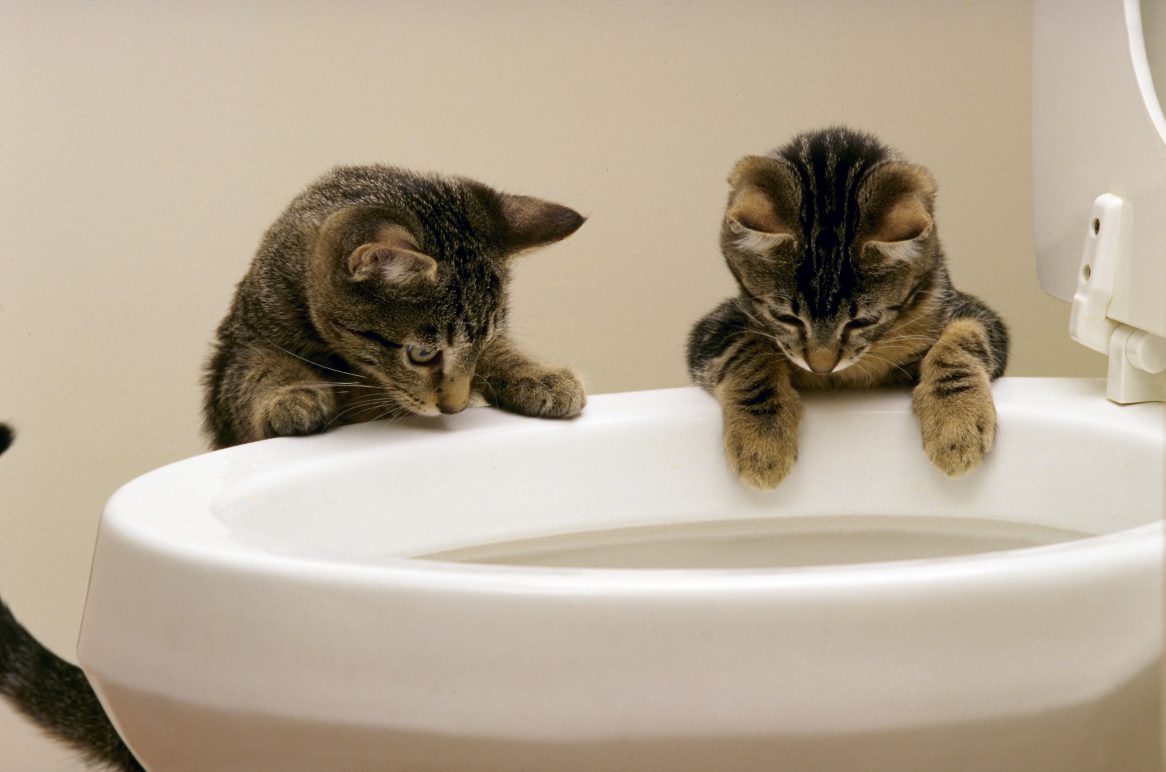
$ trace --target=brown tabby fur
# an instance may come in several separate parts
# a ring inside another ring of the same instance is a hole
[[[993,444],[997,422],[989,382],[1003,372],[1007,360],[1008,334],[999,317],[982,302],[951,287],[934,219],[935,182],[925,168],[907,163],[868,134],[838,128],[804,134],[768,155],[743,157],[729,177],[731,190],[722,229],[721,249],[741,291],[698,322],[689,338],[688,361],[693,380],[718,398],[724,417],[724,445],[729,464],[747,486],[772,489],[789,473],[797,456],[797,433],[802,411],[798,390],[861,388],[900,383],[914,384],[913,407],[920,422],[924,449],[934,464],[952,477],[977,467]]]
[[[50,736],[70,746],[94,766],[131,772],[143,769],[117,733],[80,668],[58,657],[32,636],[17,620],[4,602],[0,599],[0,694],[15,708]],[[7,424],[0,424],[0,455],[13,441],[14,433]],[[8,769],[5,760],[0,750],[0,769]]]
[[[205,378],[204,424],[216,448],[277,436],[315,433],[337,425],[411,414],[455,413],[465,408],[475,392],[492,405],[524,415],[559,418],[577,415],[586,401],[582,383],[569,368],[543,366],[520,352],[506,334],[507,287],[512,256],[567,237],[581,225],[584,218],[569,208],[533,198],[501,193],[473,180],[424,175],[386,166],[340,167],[316,181],[294,200],[266,234],[219,330]]]

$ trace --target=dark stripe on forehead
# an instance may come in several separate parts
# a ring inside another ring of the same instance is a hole
[[[445,312],[452,323],[449,334],[454,336],[462,329],[472,335],[477,317],[483,313],[483,307],[497,301],[497,279],[494,275],[493,253],[486,243],[484,235],[474,229],[467,211],[469,204],[463,190],[441,186],[430,189],[418,205],[420,218],[427,231],[427,250],[438,262],[449,266],[451,275],[442,300]]]
[[[807,251],[797,271],[798,286],[808,302],[811,317],[826,318],[836,314],[842,302],[853,293],[856,274],[850,251],[859,223],[858,191],[864,178],[873,166],[888,157],[889,152],[871,136],[839,129],[801,135],[777,152],[792,164],[802,186],[801,224]]]
[[[456,310],[457,324],[471,342],[484,337],[493,319],[504,301],[501,277],[492,265],[483,260],[471,266],[466,266],[462,273],[462,279],[459,291],[459,304]]]

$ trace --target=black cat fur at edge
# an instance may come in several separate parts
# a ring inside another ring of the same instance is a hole
[[[0,693],[20,712],[30,719],[50,736],[71,746],[94,765],[117,770],[143,770],[141,766],[121,739],[104,711],[81,669],[59,658],[36,640],[14,617],[5,603],[0,599]],[[11,445],[15,434],[9,426],[0,423],[0,454]],[[0,767],[4,760],[0,751]]]

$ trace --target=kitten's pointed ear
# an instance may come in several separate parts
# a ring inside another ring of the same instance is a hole
[[[737,163],[728,180],[732,188],[725,216],[725,224],[733,236],[732,241],[739,249],[761,255],[768,255],[774,247],[794,240],[800,196],[797,182],[785,163],[777,159],[758,156],[747,156]]]
[[[392,284],[403,285],[419,279],[434,280],[438,265],[433,258],[420,252],[414,239],[407,229],[397,224],[390,224],[379,228],[374,241],[360,245],[350,253],[347,264],[350,275],[355,282],[378,278]]]
[[[499,193],[498,197],[504,225],[504,250],[510,255],[562,240],[576,231],[586,219],[577,212],[565,206],[532,197]]]
[[[888,162],[876,168],[864,182],[859,194],[860,206],[863,213],[859,231],[865,240],[862,254],[902,262],[912,262],[922,255],[934,227],[933,210],[936,187],[933,177],[924,167],[898,162]]]

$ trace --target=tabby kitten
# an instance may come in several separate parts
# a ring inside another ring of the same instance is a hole
[[[424,175],[380,165],[336,168],[301,192],[268,230],[222,324],[205,375],[204,425],[216,449],[275,436],[312,434],[333,426],[407,414],[459,413],[476,393],[490,404],[522,415],[561,418],[578,415],[585,403],[584,387],[571,369],[541,365],[518,350],[506,334],[508,284],[511,258],[518,253],[563,239],[578,229],[585,219],[570,208],[529,197],[501,193],[472,180]]]
[[[121,770],[142,770],[111,724],[83,673],[79,668],[59,658],[41,644],[19,624],[5,604],[0,599],[0,693],[17,709],[52,736],[72,746],[93,763]],[[0,454],[9,446],[14,435],[7,425],[0,424]]]
[[[948,475],[957,476],[978,466],[993,444],[997,421],[989,383],[1005,370],[1009,338],[1000,317],[976,298],[952,288],[934,221],[935,182],[927,169],[909,163],[869,135],[838,127],[802,134],[768,155],[741,158],[729,176],[731,189],[721,231],[722,253],[741,291],[698,322],[689,337],[688,364],[694,382],[714,395],[722,407],[724,448],[731,467],[745,484],[756,489],[773,489],[790,471],[797,455],[797,432],[802,410],[798,391],[913,383],[913,409],[921,424],[923,447],[933,463]]]

